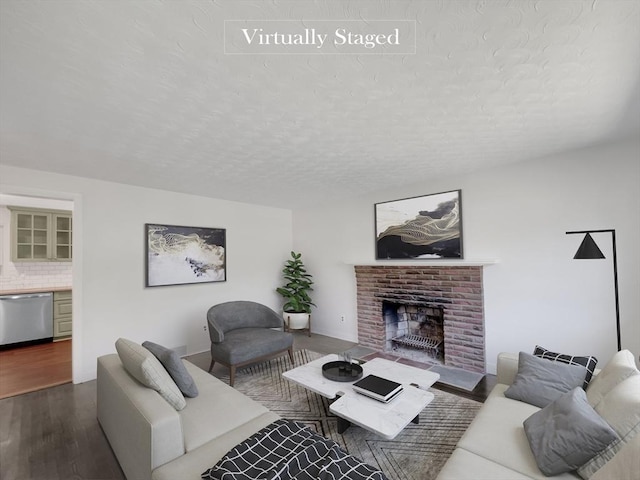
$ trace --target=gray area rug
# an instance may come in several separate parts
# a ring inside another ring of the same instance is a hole
[[[285,355],[267,362],[239,370],[236,375],[235,388],[264,405],[284,418],[300,421],[341,445],[347,452],[380,469],[392,480],[431,480],[435,478],[452,452],[456,444],[480,408],[480,403],[434,389],[435,400],[420,414],[420,425],[410,424],[395,440],[387,440],[354,425],[341,434],[337,434],[337,419],[329,410],[329,400],[285,380],[280,374],[292,368],[289,358]],[[306,363],[323,355],[307,350],[299,350],[294,353],[295,366]],[[228,377],[219,373],[219,378],[228,381]]]
[[[473,391],[484,375],[479,373],[469,372],[458,368],[436,365],[428,369],[440,374],[439,383],[455,387],[467,391]]]

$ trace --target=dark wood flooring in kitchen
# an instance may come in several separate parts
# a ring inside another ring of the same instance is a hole
[[[0,400],[0,479],[5,480],[125,480],[124,476],[96,419],[96,380],[80,384],[68,383]],[[350,348],[355,344],[318,335],[296,334],[294,347],[305,348],[323,353],[338,353]],[[471,393],[452,391],[483,401],[495,380],[495,376],[489,376]],[[190,361],[206,369],[211,359],[207,352],[187,357]]]
[[[14,348],[0,351],[0,399],[35,391],[67,383],[72,381],[72,339]]]

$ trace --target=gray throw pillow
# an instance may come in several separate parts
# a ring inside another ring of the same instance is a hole
[[[592,356],[576,356],[558,353],[550,351],[536,344],[533,355],[538,357],[569,364],[584,366],[587,370],[585,381],[583,387],[586,390],[593,375],[598,361],[596,357]]]
[[[519,400],[543,408],[558,398],[564,393],[583,385],[587,371],[584,366],[566,364],[543,359],[521,351],[519,355],[518,371],[512,384],[503,394],[508,398]]]
[[[120,337],[115,344],[118,355],[125,369],[129,374],[143,385],[156,391],[171,405],[177,410],[182,410],[186,405],[185,398],[175,383],[159,360],[148,350],[135,342]]]
[[[199,392],[195,383],[192,377],[186,369],[180,358],[174,350],[165,347],[149,341],[145,341],[142,345],[154,355],[160,362],[174,381],[180,390],[185,396],[193,398],[197,396]]]
[[[541,472],[548,476],[553,476],[574,470],[584,464],[618,438],[617,434],[608,424],[588,403],[585,392],[582,388],[574,388],[546,407],[532,415],[524,421],[524,429],[537,464]]]

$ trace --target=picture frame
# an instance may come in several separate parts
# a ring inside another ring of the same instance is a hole
[[[374,204],[376,238],[376,259],[417,259],[422,260],[463,259],[463,234],[462,223],[461,190],[443,192]]]
[[[146,267],[145,286],[150,287],[214,282],[223,282],[227,280],[226,249],[226,229],[216,228],[181,226],[147,223],[145,227],[145,239]]]

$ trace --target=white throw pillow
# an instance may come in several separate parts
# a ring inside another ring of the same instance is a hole
[[[640,435],[640,375],[634,374],[622,381],[603,397],[595,408],[596,412],[607,422],[620,438],[585,464],[578,469],[578,473],[583,479],[588,479],[600,469],[630,442],[635,436]]]
[[[595,408],[601,402],[605,395],[613,389],[617,385],[629,377],[640,373],[636,367],[633,355],[629,350],[623,350],[616,353],[597,375],[594,376],[586,390],[587,398],[591,406]]]
[[[608,462],[591,477],[590,480],[637,480],[640,469],[640,458],[637,456],[640,451],[640,435],[637,435],[629,442]]]
[[[175,383],[161,363],[150,351],[138,344],[126,339],[121,338],[116,341],[115,346],[121,361],[128,373],[145,386],[157,391],[165,400],[177,410],[182,410],[186,405],[185,398]]]

